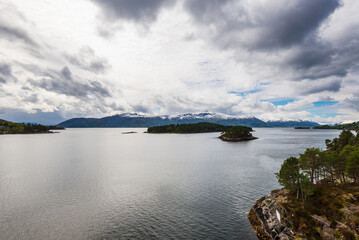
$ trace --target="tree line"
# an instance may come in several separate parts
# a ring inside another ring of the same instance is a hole
[[[222,132],[221,137],[232,138],[248,138],[252,137],[251,131],[253,131],[252,128],[244,126],[233,126],[226,129],[226,130]]]
[[[354,123],[346,124],[340,124],[332,126],[328,125],[324,125],[318,126],[313,127],[313,129],[331,129],[348,130],[353,130],[358,131],[359,129],[359,122],[352,122]]]
[[[224,131],[231,126],[226,126],[218,124],[205,122],[201,122],[199,123],[179,124],[174,124],[158,126],[150,127],[147,130],[148,133],[196,133],[215,132],[220,132]]]
[[[149,127],[147,130],[148,133],[196,133],[217,132],[221,132],[221,136],[224,136],[229,138],[246,137],[250,137],[252,136],[250,132],[254,130],[250,127],[240,126],[228,126],[214,123],[204,122],[198,122],[200,123],[177,124],[163,125],[159,126]]]
[[[320,184],[338,184],[350,182],[359,182],[359,133],[355,134],[348,130],[343,130],[338,137],[331,140],[328,139],[325,141],[327,149],[323,150],[316,148],[309,148],[302,154],[298,157],[288,157],[283,163],[279,171],[276,175],[279,183],[303,201],[305,201],[308,196],[312,194],[315,187]]]
[[[47,126],[39,124],[23,123],[16,123],[8,121],[2,120],[0,120],[0,134],[17,134],[36,133],[48,133],[50,129],[63,129],[65,128],[54,126]]]

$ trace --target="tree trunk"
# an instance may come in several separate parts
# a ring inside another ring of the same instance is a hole
[[[312,185],[314,182],[313,181],[314,175],[314,171],[315,170],[311,169],[311,173],[310,178]]]
[[[345,174],[344,170],[342,173],[343,178],[343,182],[346,183]]]
[[[302,201],[304,204],[304,193],[303,190],[301,196],[302,194]]]

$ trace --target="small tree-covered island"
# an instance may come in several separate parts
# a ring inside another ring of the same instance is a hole
[[[25,134],[46,133],[53,133],[53,132],[49,130],[61,130],[65,129],[63,127],[55,126],[47,126],[38,124],[22,123],[17,123],[4,120],[0,119],[0,135],[3,134]]]
[[[242,126],[227,126],[213,123],[203,122],[198,123],[188,124],[176,124],[157,126],[147,128],[147,133],[178,133],[182,134],[187,133],[202,133],[217,132],[221,132],[220,139],[224,141],[240,141],[253,140],[258,138],[253,137],[251,133],[254,130],[250,127]]]
[[[147,129],[147,133],[200,133],[217,132],[221,132],[225,130],[231,126],[226,126],[219,124],[212,123],[206,122],[201,122],[199,123],[178,124],[163,125],[150,127]]]
[[[252,135],[251,131],[253,131],[252,128],[248,127],[240,126],[232,126],[223,131],[220,137],[219,138],[224,141],[236,142],[240,141],[244,141],[258,139]]]
[[[359,133],[355,134],[347,130],[343,130],[337,139],[326,140],[327,149],[323,151],[316,148],[310,148],[298,157],[290,157],[285,160],[276,176],[283,189],[272,191],[270,195],[263,197],[257,201],[250,211],[248,217],[259,239],[359,239]]]

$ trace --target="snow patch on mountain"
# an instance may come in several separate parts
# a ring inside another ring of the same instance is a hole
[[[253,116],[249,117],[238,116],[234,116],[221,113],[205,112],[201,112],[199,113],[190,113],[173,115],[169,116],[169,119],[247,119],[254,118]]]

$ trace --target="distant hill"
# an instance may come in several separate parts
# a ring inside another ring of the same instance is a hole
[[[179,124],[163,125],[150,127],[147,129],[147,133],[199,133],[218,132],[222,132],[226,130],[232,126],[226,126],[218,124],[205,122],[201,122],[199,123]],[[244,127],[250,129],[252,128]]]
[[[243,118],[214,113],[193,113],[170,116],[166,115],[160,116],[147,116],[142,114],[132,113],[126,113],[102,118],[75,118],[67,120],[58,124],[58,126],[69,128],[94,128],[117,127],[147,127],[164,125],[193,123],[206,122],[219,124],[229,126],[236,126],[261,127],[306,127],[321,126],[318,123],[306,121],[278,121],[266,122],[254,117],[247,117]]]
[[[315,122],[299,120],[295,121],[292,120],[288,121],[269,121],[266,123],[272,127],[304,127],[302,128],[313,127],[319,126],[321,125]]]
[[[51,130],[57,130],[64,129],[63,127],[55,126],[46,126],[38,124],[26,123],[17,123],[4,120],[0,119],[0,134],[22,134],[43,133],[51,133],[50,129]]]
[[[327,125],[317,126],[313,128],[315,129],[337,129],[341,130],[343,129],[350,130],[354,130],[359,131],[359,122],[352,122],[354,123],[346,124],[341,124],[331,125]]]

